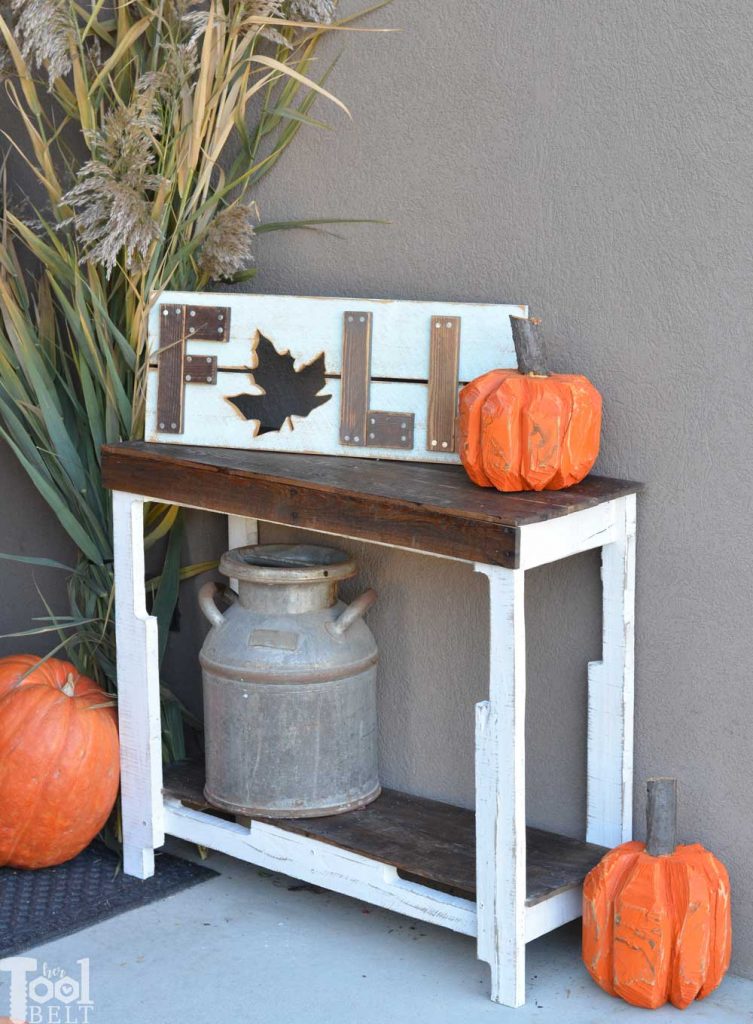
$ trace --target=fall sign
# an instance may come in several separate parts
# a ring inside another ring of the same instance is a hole
[[[154,302],[149,321],[150,367],[147,390],[146,440],[171,443],[429,461],[458,462],[456,420],[458,387],[494,366],[516,366],[509,316],[527,316],[526,306],[230,294],[165,292]]]

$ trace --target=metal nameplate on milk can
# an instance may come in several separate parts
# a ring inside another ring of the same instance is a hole
[[[293,651],[297,649],[299,640],[298,634],[286,631],[265,629],[256,629],[251,632],[249,639],[249,645],[253,646],[274,648]]]
[[[233,604],[223,614],[215,604],[216,584],[208,583],[200,590],[199,603],[212,626],[200,653],[204,691],[207,802],[223,809],[248,816],[309,817],[332,814],[364,806],[379,795],[377,760],[376,679],[377,645],[362,617],[377,597],[371,589],[346,607],[337,597],[339,582],[356,575],[356,563],[342,550],[314,545],[261,545],[230,550],[221,559],[220,572],[238,582],[238,594],[228,592]]]

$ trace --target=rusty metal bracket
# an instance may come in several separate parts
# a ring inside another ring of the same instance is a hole
[[[229,338],[230,326],[230,309],[226,307],[164,304],[159,307],[159,344],[157,354],[158,362],[157,429],[163,434],[182,434],[184,430],[184,393],[186,383],[217,384],[218,357],[199,354],[186,355],[186,341],[226,342]]]

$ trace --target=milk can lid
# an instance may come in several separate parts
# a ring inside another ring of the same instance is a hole
[[[357,572],[355,561],[343,550],[326,546],[303,544],[269,544],[248,546],[233,549],[225,553],[220,560],[220,571],[226,576],[240,580],[272,584],[281,583],[309,582],[326,579],[337,581],[352,577]]]

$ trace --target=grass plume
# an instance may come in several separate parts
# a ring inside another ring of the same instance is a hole
[[[330,0],[206,0],[198,7],[189,0],[120,0],[113,4],[47,0],[0,0],[0,71],[26,137],[4,137],[30,167],[44,199],[20,209],[3,180],[0,219],[0,433],[78,550],[77,564],[68,571],[69,608],[64,615],[49,613],[34,632],[49,632],[76,665],[112,692],[116,690],[110,497],[101,484],[100,449],[103,444],[142,437],[149,357],[146,328],[150,308],[164,288],[198,289],[211,280],[245,281],[255,270],[249,266],[257,232],[327,224],[327,219],[259,225],[253,191],[302,132],[320,127],[310,112],[316,98],[342,108],[342,102],[325,88],[328,68],[315,63],[318,44],[331,31],[348,31],[353,17],[338,22]],[[163,551],[148,585],[163,651],[181,580],[209,566],[180,567],[182,517],[174,506],[154,504],[147,507],[145,547]],[[165,754],[180,756],[182,734],[174,703],[163,710]]]

